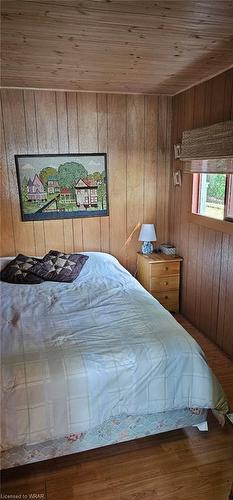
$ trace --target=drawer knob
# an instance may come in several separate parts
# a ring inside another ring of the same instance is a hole
[[[165,299],[168,299],[168,296],[166,294]]]
[[[164,285],[166,285],[167,287],[168,283],[167,280],[166,282],[165,280]]]
[[[169,268],[167,267],[165,267],[165,269],[167,272]]]

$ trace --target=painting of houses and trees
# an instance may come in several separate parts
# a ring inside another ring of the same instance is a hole
[[[83,217],[104,216],[108,215],[107,171],[106,158],[106,153],[96,154],[87,154],[49,155],[15,155],[22,219],[23,221],[68,218]]]

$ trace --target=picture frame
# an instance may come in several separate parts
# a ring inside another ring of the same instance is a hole
[[[107,153],[73,153],[71,154],[39,154],[15,155],[15,160],[19,195],[22,221],[53,220],[71,218],[102,217],[109,216],[107,171]]]

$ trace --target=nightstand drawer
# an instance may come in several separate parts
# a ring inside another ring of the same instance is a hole
[[[179,290],[173,290],[175,291],[155,292],[151,292],[152,294],[163,306],[168,307],[169,304],[178,304],[179,300]]]
[[[164,263],[155,263],[151,264],[151,275],[153,279],[153,277],[168,276],[175,275],[179,275],[180,269],[180,262],[166,262]]]
[[[160,292],[168,290],[178,290],[179,288],[179,279],[180,281],[179,275],[174,275],[176,276],[158,277],[152,277],[151,280],[151,291]]]
[[[169,303],[163,304],[161,303],[162,306],[167,310],[171,312],[177,313],[178,311],[179,313],[179,304],[177,301],[176,303],[172,304],[174,303]]]

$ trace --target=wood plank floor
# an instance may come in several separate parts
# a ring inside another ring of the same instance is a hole
[[[233,428],[229,423],[222,429],[210,414],[209,421],[209,433],[200,433],[196,428],[188,428],[113,446],[106,447],[102,449],[52,460],[3,472],[2,477],[2,498],[7,498],[61,500],[142,500],[227,500],[230,494],[233,478]],[[181,316],[177,315],[177,319],[199,343],[205,351],[210,365],[220,380],[228,397],[232,409],[233,407],[233,363],[211,342]]]

